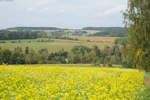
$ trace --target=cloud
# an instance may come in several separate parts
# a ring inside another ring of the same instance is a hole
[[[14,22],[16,27],[21,25],[28,26],[37,25],[42,26],[40,25],[47,26],[70,27],[74,28],[76,27],[91,26],[121,26],[122,19],[122,15],[121,11],[125,9],[126,9],[127,1],[129,0],[13,0],[16,2],[6,3],[0,3],[0,8],[1,16],[0,20],[1,24],[0,27],[5,26],[5,27],[14,26]]]
[[[49,0],[39,0],[36,4],[36,6],[41,6],[45,5],[49,3]]]
[[[27,11],[31,12],[34,11],[34,8],[27,8]]]
[[[59,9],[61,10],[58,12],[63,13],[66,11],[64,9]]]
[[[30,12],[32,12],[35,11],[33,12],[38,11],[45,11],[49,9],[49,8],[45,6],[45,5],[49,4],[50,0],[38,0],[33,2],[35,3],[32,5],[33,6],[26,9],[26,10]],[[54,1],[55,0],[53,0],[53,1]]]
[[[106,16],[114,14],[121,13],[121,11],[123,11],[128,7],[125,5],[122,5],[118,6],[108,9],[103,12],[97,15],[100,16]]]
[[[48,9],[50,8],[46,7],[42,9],[44,10],[42,11],[45,11],[50,10]]]

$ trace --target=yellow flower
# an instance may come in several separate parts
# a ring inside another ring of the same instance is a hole
[[[0,95],[1,99],[8,100],[14,99],[19,100],[25,99],[34,100],[50,100],[54,99],[63,100],[121,100],[140,100],[141,98],[140,93],[145,90],[144,79],[144,74],[135,70],[123,69],[100,68],[70,67],[64,67],[54,66],[48,67],[45,65],[39,66],[41,65],[33,66],[9,66],[3,65],[1,66],[0,67],[0,91],[1,89]]]

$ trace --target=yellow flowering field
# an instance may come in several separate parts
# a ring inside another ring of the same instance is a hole
[[[145,87],[144,81],[144,77],[143,73],[136,71],[138,70],[122,69],[105,68],[79,67],[67,67],[55,66],[55,67],[50,65],[48,66],[41,65],[33,66],[18,66],[9,66],[4,65],[0,66],[0,100],[141,100],[143,96],[140,96],[140,93],[144,91]]]

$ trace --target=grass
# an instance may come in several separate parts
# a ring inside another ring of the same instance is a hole
[[[144,80],[144,75],[143,73],[136,70],[129,69],[109,68],[98,68],[86,67],[82,67],[82,65],[76,65],[76,67],[71,67],[68,65],[67,67],[59,65],[33,65],[35,66],[29,65],[25,66],[21,65],[15,65],[11,66],[3,65],[1,66],[0,67],[0,99],[8,100],[13,99],[22,100],[30,100],[28,99],[37,100],[137,100],[135,99],[140,100],[144,99],[142,94],[144,89],[145,89]],[[91,65],[86,65],[89,66]]]
[[[108,40],[113,42],[114,40],[118,38],[119,37],[105,37],[91,36],[70,36],[70,37],[79,39],[80,40],[85,40],[83,41],[90,40]]]
[[[40,43],[38,39],[21,40],[9,40],[5,41],[5,42],[4,44],[2,39],[0,42],[0,46],[1,48],[5,48],[8,49],[8,48],[12,50],[17,47],[22,47],[24,49],[28,46],[29,48],[33,48],[32,49],[37,51],[38,50],[43,48],[47,48],[49,52],[53,52],[58,51],[62,49],[67,50],[65,51],[69,51],[75,46],[81,45],[84,46],[91,47],[96,45],[97,46],[100,48],[104,48],[106,46],[112,46],[113,44],[113,41],[117,38],[115,37],[92,37],[80,36],[82,37],[76,36],[72,36],[72,38],[76,38],[80,40],[79,41],[65,40],[58,39],[54,39],[51,41],[41,42]],[[87,42],[87,40],[107,40],[112,41],[112,43],[97,43]]]
[[[145,72],[145,78],[146,90],[140,95],[143,95],[143,100],[149,100],[150,98],[150,72]]]
[[[146,77],[150,78],[150,72],[145,72],[145,77]]]
[[[94,34],[98,32],[102,32],[99,30],[82,30],[88,32],[88,34]]]

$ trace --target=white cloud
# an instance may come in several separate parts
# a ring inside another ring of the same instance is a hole
[[[64,13],[65,11],[66,10],[62,9],[61,8],[60,13]]]
[[[1,26],[8,26],[12,25],[13,26],[15,22],[16,24],[14,25],[22,25],[26,26],[31,25],[29,26],[40,25],[49,26],[68,27],[75,27],[92,26],[90,25],[97,26],[102,26],[100,25],[107,26],[121,26],[122,19],[122,15],[121,10],[122,10],[126,9],[127,1],[129,0],[15,0],[15,2],[9,3],[3,3],[5,4],[0,3],[0,5],[1,19],[0,17]],[[35,21],[28,21],[32,19]]]
[[[100,16],[106,16],[118,13],[122,13],[120,12],[125,10],[127,6],[125,5],[119,5],[121,6],[117,6],[104,11],[105,12],[103,12],[97,15]]]
[[[27,11],[31,12],[34,11],[34,8],[27,8]]]
[[[50,10],[48,9],[50,8],[46,7],[41,10],[45,11]]]
[[[32,7],[25,9],[30,12],[37,11],[45,11],[50,9],[46,6],[45,5],[49,4],[50,0],[38,0],[33,2],[35,3],[32,5]],[[53,0],[53,1],[54,1],[55,0]]]
[[[49,0],[39,0],[36,4],[36,6],[41,6],[45,5],[49,3]]]

